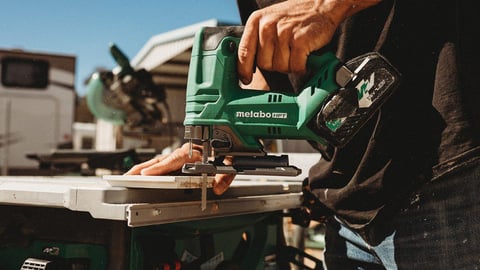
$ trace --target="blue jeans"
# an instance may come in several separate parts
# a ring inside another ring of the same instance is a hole
[[[385,237],[380,243],[373,245],[366,242],[361,235],[340,222],[337,220],[328,222],[326,236],[326,247],[324,253],[326,268],[329,270],[333,269],[344,270],[353,269],[358,270],[375,269],[386,269],[391,270],[398,269],[395,260],[395,251],[394,242],[395,232]]]
[[[367,243],[361,233],[349,228],[335,219],[328,221],[325,240],[326,244],[324,255],[327,270],[342,270],[385,269],[389,270],[402,269],[438,270],[449,269],[480,269],[480,160],[477,156],[474,161],[463,167],[429,182],[411,199],[410,205],[391,220],[385,223],[374,225],[378,227],[386,226],[379,231],[384,232],[380,240],[373,243]]]

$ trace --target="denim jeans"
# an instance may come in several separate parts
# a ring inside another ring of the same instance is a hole
[[[350,229],[337,220],[328,222],[326,234],[326,247],[324,252],[325,262],[325,268],[329,270],[336,269],[348,270],[351,269],[359,270],[374,269],[387,269],[391,270],[398,269],[394,256],[395,252],[394,243],[395,232],[387,236],[379,243],[375,245],[371,245],[364,240],[360,234]]]
[[[480,160],[477,156],[468,165],[440,177],[424,185],[412,199],[409,206],[387,223],[392,227],[381,231],[389,232],[382,236],[383,239],[372,244],[365,241],[361,234],[340,223],[336,218],[328,222],[325,240],[326,244],[324,255],[327,270],[340,270],[385,269],[389,270],[400,269],[440,270],[447,269],[480,269]]]

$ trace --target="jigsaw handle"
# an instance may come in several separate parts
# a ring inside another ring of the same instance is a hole
[[[242,89],[239,84],[237,68],[237,50],[243,28],[210,28],[206,27],[197,33],[193,45],[188,77],[186,99],[186,114],[184,122],[185,127],[205,127],[209,130],[207,137],[203,131],[198,136],[191,132],[194,128],[187,128],[185,139],[206,139],[224,142],[221,150],[229,154],[237,152],[245,153],[249,151],[258,153],[263,147],[258,138],[269,139],[293,139],[317,141],[324,144],[328,143],[308,126],[313,121],[323,102],[328,96],[339,88],[335,79],[337,69],[341,64],[332,52],[320,55],[310,56],[309,61],[313,68],[313,75],[304,88],[295,93],[286,93],[280,89],[273,89],[269,91],[260,91],[253,89]]]

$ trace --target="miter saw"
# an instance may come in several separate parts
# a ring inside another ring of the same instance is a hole
[[[377,53],[367,53],[343,64],[331,51],[319,54],[313,53],[308,58],[308,66],[313,75],[303,88],[296,93],[286,93],[280,89],[273,89],[269,91],[259,91],[255,89],[244,89],[240,86],[237,71],[237,49],[243,30],[241,26],[231,27],[205,27],[196,34],[192,50],[186,96],[185,139],[203,145],[203,158],[201,162],[185,164],[182,171],[189,174],[210,175],[218,173],[235,174],[296,176],[301,173],[300,169],[289,165],[288,156],[267,154],[262,143],[262,139],[291,139],[312,141],[325,145],[340,147],[345,145],[394,91],[399,82],[400,74],[384,57]],[[224,166],[223,161],[226,156],[233,158],[232,165]]]
[[[156,134],[165,133],[166,128],[170,118],[168,106],[166,102],[166,94],[164,88],[153,81],[152,74],[144,69],[140,69],[136,70],[131,66],[128,57],[114,44],[110,44],[110,52],[118,66],[111,71],[99,71],[94,73],[88,82],[86,98],[88,107],[94,116],[98,118],[117,125],[122,125],[126,132],[145,134]]]

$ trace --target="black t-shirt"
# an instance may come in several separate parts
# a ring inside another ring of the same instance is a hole
[[[480,32],[473,7],[465,0],[452,1],[440,0],[423,1],[413,0],[385,0],[379,4],[363,11],[345,21],[338,30],[338,37],[333,42],[337,48],[337,56],[344,61],[376,49],[391,62],[402,74],[401,84],[394,94],[379,111],[345,147],[335,150],[331,160],[321,159],[309,172],[310,188],[323,204],[345,222],[355,228],[362,228],[376,217],[385,217],[395,212],[414,189],[425,182],[465,163],[466,159],[479,157],[480,123],[479,119],[480,91],[475,75],[479,74],[479,56],[474,40]],[[251,11],[273,2],[257,0],[244,1],[238,0],[239,8],[244,23]]]

